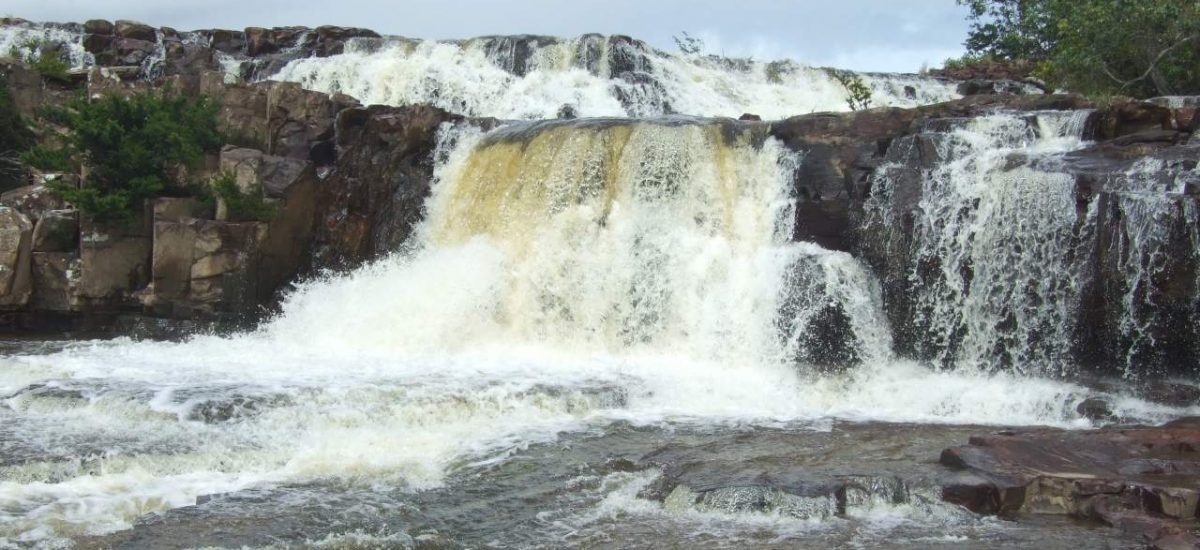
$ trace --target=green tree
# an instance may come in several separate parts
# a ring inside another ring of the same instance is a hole
[[[1057,85],[1079,92],[1097,94],[1126,94],[1140,97],[1200,92],[1200,3],[1195,0],[957,0],[969,8],[971,27],[966,43],[969,55],[1007,60],[1023,60],[1038,63],[1038,75]]]
[[[26,121],[17,110],[10,93],[6,77],[0,73],[0,192],[24,184],[27,172],[20,160],[21,152],[31,147],[34,143],[34,136]]]
[[[192,165],[201,159],[205,151],[212,150],[222,144],[215,117],[218,108],[204,97],[196,100],[146,92],[127,97],[111,95],[90,101],[85,98],[76,99],[52,115],[70,128],[69,147],[89,169],[84,186],[77,188],[64,185],[52,186],[52,190],[84,212],[101,219],[131,218],[137,213],[145,199],[162,195],[186,195],[195,192],[190,186],[176,182],[175,171],[181,166]]]

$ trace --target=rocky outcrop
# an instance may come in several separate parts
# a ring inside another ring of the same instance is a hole
[[[1146,377],[1187,371],[1200,350],[1194,325],[1199,321],[1194,221],[1200,182],[1195,181],[1196,146],[1189,145],[1192,115],[1184,107],[1127,101],[1096,109],[1085,122],[1082,135],[1096,144],[1041,166],[1031,159],[1011,158],[1012,169],[1033,165],[1038,170],[1067,174],[1076,180],[1077,232],[1072,254],[1078,255],[1081,306],[1073,310],[1072,362],[1098,371],[1123,373],[1132,363]],[[898,352],[928,360],[951,340],[930,345],[930,333],[913,301],[919,285],[929,285],[922,273],[938,274],[937,265],[918,269],[913,240],[931,172],[945,161],[942,152],[950,134],[977,116],[1000,110],[1014,112],[1077,110],[1093,107],[1078,96],[1025,95],[979,95],[952,102],[913,109],[881,109],[843,114],[812,114],[771,123],[769,133],[806,156],[795,181],[797,204],[794,239],[854,253],[868,262],[882,281],[885,306],[893,327]],[[884,221],[866,218],[866,205],[880,176],[888,179],[890,217]],[[1161,251],[1151,258],[1136,258],[1135,247]],[[1148,222],[1147,192],[1152,193],[1155,222]],[[1130,331],[1129,319],[1136,318],[1137,331]],[[1154,273],[1139,281],[1137,273]]]
[[[431,106],[418,106],[395,108],[378,106],[346,109],[339,113],[336,127],[337,169],[320,187],[317,198],[316,262],[324,266],[350,267],[396,249],[409,236],[421,217],[424,200],[429,194],[433,170],[433,154],[439,127],[445,123],[462,123],[465,118]]]
[[[856,251],[861,236],[856,236],[854,228],[870,190],[870,179],[876,169],[886,160],[889,146],[902,137],[918,134],[928,121],[940,119],[970,117],[1001,109],[1021,111],[1078,109],[1088,107],[1089,103],[1079,96],[1021,96],[983,95],[941,104],[910,109],[887,108],[847,113],[822,113],[799,116],[771,123],[769,133],[790,148],[805,152],[804,162],[796,176],[795,188],[798,201],[794,240],[815,242],[833,250]]]
[[[10,309],[22,307],[28,302],[32,292],[31,278],[33,226],[29,219],[14,208],[0,206],[0,308]]]
[[[1043,429],[1004,432],[971,438],[968,445],[949,448],[941,453],[940,463],[966,475],[943,487],[942,498],[981,514],[1061,514],[1099,522],[1144,536],[1147,542],[1160,545],[1183,544],[1182,548],[1194,548],[1200,541],[1194,535],[1200,498],[1200,467],[1200,421],[1185,418],[1157,428],[1146,427],[1114,428],[1092,431],[1071,431]]]

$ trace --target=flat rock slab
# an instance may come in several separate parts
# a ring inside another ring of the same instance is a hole
[[[1089,431],[1072,431],[1044,428],[1002,432],[969,438],[969,444],[945,449],[940,456],[941,464],[960,471],[964,477],[943,487],[943,499],[980,513],[1009,515],[1018,513],[1059,514],[1094,520],[1144,535],[1149,541],[1176,542],[1183,539],[1194,545],[1200,499],[1200,418],[1184,418],[1159,427],[1114,427]]]

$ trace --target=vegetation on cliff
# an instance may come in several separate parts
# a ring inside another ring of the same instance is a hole
[[[1186,0],[957,0],[969,9],[971,28],[966,44],[968,56],[947,65],[990,63],[1027,63],[1033,66],[1033,74],[1054,85],[1078,92],[1097,95],[1119,94],[1139,97],[1200,93],[1200,2]]]
[[[70,128],[66,150],[80,159],[88,168],[86,182],[81,188],[58,183],[50,189],[85,213],[100,219],[127,219],[135,215],[145,199],[165,195],[190,195],[196,192],[194,186],[178,177],[179,168],[196,164],[205,153],[220,146],[222,139],[217,127],[217,106],[204,98],[194,99],[144,91],[129,97],[106,96],[93,100],[82,98],[73,100],[66,107],[49,110],[46,116]]]
[[[265,200],[261,185],[254,185],[246,190],[239,188],[235,177],[232,173],[224,172],[214,177],[209,183],[212,194],[211,198],[220,199],[227,210],[227,220],[236,222],[245,221],[270,221],[277,213],[275,206]]]
[[[26,150],[33,144],[34,136],[24,119],[17,110],[10,94],[7,79],[0,74],[0,190],[5,190],[21,185],[27,173],[20,160],[20,152]]]

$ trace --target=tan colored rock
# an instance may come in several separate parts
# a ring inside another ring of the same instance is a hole
[[[27,303],[32,292],[31,277],[32,235],[33,226],[27,217],[11,207],[0,207],[0,307],[20,307]]]
[[[155,300],[174,300],[186,297],[190,289],[191,271],[195,252],[197,231],[195,222],[157,221],[154,227],[152,262],[152,274],[153,296]]]
[[[234,176],[239,189],[244,193],[248,192],[259,183],[259,170],[263,163],[264,154],[260,151],[248,148],[228,146],[221,151],[220,160],[220,171]]]
[[[132,293],[143,288],[149,283],[152,252],[152,238],[141,235],[137,226],[104,227],[85,222],[81,233],[80,252],[80,278],[75,297],[82,303],[97,305],[116,305],[128,302]]]
[[[189,298],[196,306],[213,311],[242,312],[252,310],[260,301],[258,282],[258,270],[261,244],[266,236],[267,224],[254,222],[244,223],[232,223],[216,221],[198,220],[192,222],[196,232],[196,237],[193,262],[190,268]]]
[[[33,220],[40,218],[46,211],[63,209],[67,206],[62,200],[55,196],[43,185],[30,185],[10,190],[0,195],[0,205],[13,207]]]
[[[0,74],[6,75],[10,96],[17,111],[25,116],[33,116],[42,103],[44,92],[42,80],[37,71],[15,60],[8,58],[0,59]],[[8,52],[0,52],[0,56],[6,55]]]
[[[190,218],[203,218],[210,213],[205,211],[204,206],[198,199],[190,197],[183,198],[173,197],[161,197],[153,200],[151,205],[153,220],[156,224],[160,222],[180,222]]]

